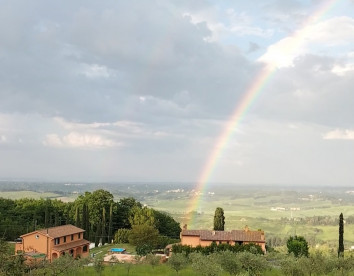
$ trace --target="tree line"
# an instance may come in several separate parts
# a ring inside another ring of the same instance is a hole
[[[115,232],[119,229],[132,229],[134,225],[148,224],[158,231],[159,235],[178,240],[181,229],[179,223],[166,213],[142,206],[142,204],[131,197],[123,198],[118,201],[114,201],[114,197],[110,192],[101,189],[91,192],[86,192],[78,197],[74,202],[65,202],[55,199],[40,199],[38,200],[26,198],[15,200],[0,198],[0,234],[3,239],[8,240],[13,240],[21,235],[38,229],[68,224],[72,224],[85,230],[84,238],[92,242],[104,244],[113,240]]]

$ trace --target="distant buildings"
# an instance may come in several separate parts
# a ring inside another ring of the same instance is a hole
[[[36,256],[40,255],[44,256],[51,261],[63,255],[68,254],[74,257],[74,258],[80,256],[85,257],[89,255],[89,246],[90,242],[84,239],[83,236],[84,230],[72,225],[65,225],[38,230],[22,235],[17,241],[15,247],[15,253],[17,254],[22,253],[28,256]]]
[[[221,231],[203,230],[187,230],[186,224],[180,235],[182,245],[188,245],[194,247],[199,246],[209,246],[212,242],[216,242],[218,244],[224,243],[232,245],[238,244],[243,245],[252,243],[260,246],[265,253],[265,236],[264,231],[251,231],[247,226],[242,230]]]

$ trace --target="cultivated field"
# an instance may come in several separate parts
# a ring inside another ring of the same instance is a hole
[[[116,199],[132,196],[149,207],[168,212],[182,224],[188,222],[188,229],[211,229],[213,224],[213,216],[216,207],[222,207],[225,212],[227,230],[243,228],[246,224],[252,229],[264,229],[267,238],[276,237],[283,239],[295,234],[305,236],[312,246],[323,246],[335,249],[338,242],[338,225],[335,221],[342,211],[345,219],[354,216],[354,188],[346,187],[296,187],[228,185],[212,185],[204,190],[198,205],[193,209],[193,220],[187,220],[188,215],[186,211],[194,194],[193,185],[176,183],[122,183],[114,184],[108,183],[104,184],[52,183],[47,184],[27,183],[16,185],[17,191],[11,191],[14,185],[10,183],[1,183],[0,188],[0,196],[14,199],[23,197],[42,198],[55,198],[69,200],[73,200],[81,193],[98,189],[104,189],[110,191]],[[345,223],[345,245],[347,249],[354,244],[354,223]],[[315,216],[327,217],[330,221],[325,223],[319,222],[313,222]],[[18,190],[22,188],[26,190]]]

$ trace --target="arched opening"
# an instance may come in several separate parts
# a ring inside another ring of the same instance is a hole
[[[52,255],[52,259],[54,259],[58,258],[58,254],[55,252],[53,252]]]
[[[82,253],[82,249],[83,248],[79,247],[77,248],[76,249],[76,257],[80,257]]]
[[[72,257],[74,253],[74,249],[70,249],[69,252],[69,253]]]

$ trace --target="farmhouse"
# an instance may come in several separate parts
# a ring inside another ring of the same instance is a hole
[[[240,244],[240,245],[252,243],[260,246],[265,253],[265,236],[264,231],[251,231],[247,226],[242,230],[221,231],[203,230],[187,230],[187,226],[185,225],[180,235],[182,245],[188,245],[194,247],[199,246],[209,246],[212,242],[216,242],[217,244],[226,243],[231,245]]]
[[[26,255],[30,256],[36,253],[45,255],[47,259],[51,261],[62,255],[69,254],[75,258],[80,256],[85,257],[89,255],[89,246],[90,242],[84,239],[83,236],[84,230],[72,225],[65,225],[38,230],[22,235],[17,241],[15,247],[15,253],[18,254],[23,253]]]

